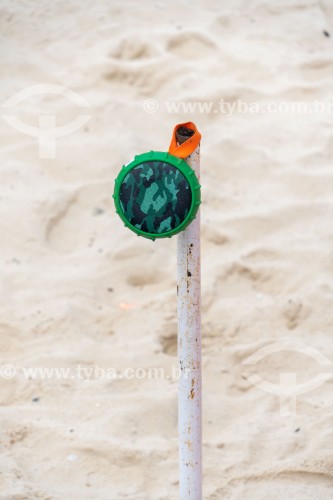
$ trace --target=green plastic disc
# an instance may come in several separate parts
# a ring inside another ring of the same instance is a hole
[[[200,185],[192,168],[183,160],[168,153],[153,151],[136,156],[133,161],[123,167],[116,179],[113,197],[117,213],[127,227],[140,236],[152,239],[170,237],[184,230],[196,216],[200,203]]]

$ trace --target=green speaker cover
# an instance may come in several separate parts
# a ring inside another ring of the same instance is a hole
[[[185,229],[196,216],[200,203],[200,185],[194,171],[184,160],[164,152],[149,152],[135,157],[133,161],[123,167],[115,181],[115,187],[113,196],[117,213],[123,221],[125,226],[134,231],[137,235],[152,239],[170,237]]]

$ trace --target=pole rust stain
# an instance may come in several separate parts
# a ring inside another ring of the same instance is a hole
[[[190,392],[189,399],[194,399],[195,395],[194,386],[195,380],[193,377],[191,381],[192,386]]]

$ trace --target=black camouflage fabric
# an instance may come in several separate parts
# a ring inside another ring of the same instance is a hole
[[[175,167],[167,163],[159,161],[147,161],[135,167],[126,175],[121,184],[119,200],[121,208],[127,220],[134,226],[142,231],[154,234],[162,234],[178,227],[184,220],[188,214],[191,206],[192,199],[192,195],[190,187],[184,175]]]

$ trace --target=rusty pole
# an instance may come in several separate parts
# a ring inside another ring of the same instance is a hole
[[[201,313],[200,309],[201,301],[200,250],[200,209],[195,220],[182,232],[177,237],[177,258],[178,328],[178,358],[180,371],[178,405],[179,455],[180,485],[180,500],[202,500],[202,406],[201,389],[202,385],[201,376]],[[200,145],[185,160],[200,180]],[[179,144],[183,143],[194,132],[181,126],[176,133],[176,137]]]

